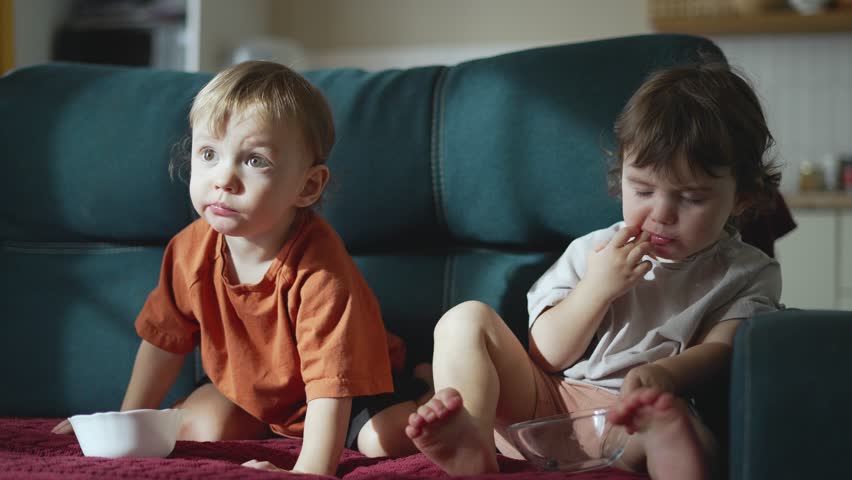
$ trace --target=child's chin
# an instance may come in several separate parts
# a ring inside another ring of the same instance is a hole
[[[662,263],[672,263],[680,261],[683,257],[676,254],[676,253],[664,248],[654,248],[651,253],[652,256]]]
[[[217,232],[224,235],[231,236],[240,236],[238,226],[235,222],[224,219],[218,218],[211,218],[207,217],[205,219],[210,226]]]

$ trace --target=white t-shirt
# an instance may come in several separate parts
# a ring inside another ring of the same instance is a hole
[[[702,332],[725,320],[745,318],[780,309],[781,277],[779,264],[758,249],[742,242],[740,234],[731,228],[725,238],[683,261],[671,263],[662,262],[647,256],[653,266],[641,281],[610,305],[592,341],[593,349],[563,373],[567,380],[591,384],[617,392],[629,370],[636,366],[678,354],[693,344]],[[559,259],[532,286],[527,295],[530,327],[544,310],[555,305],[569,294],[586,272],[588,252],[614,236],[625,224],[620,222],[608,228],[596,231],[574,240]]]

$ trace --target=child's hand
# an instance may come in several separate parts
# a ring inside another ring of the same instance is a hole
[[[662,392],[667,392],[676,393],[674,381],[668,370],[658,365],[650,363],[636,367],[630,370],[626,376],[622,385],[620,393],[622,398],[632,392],[641,388],[654,388]]]
[[[648,234],[633,226],[626,226],[615,234],[610,241],[600,245],[594,251],[589,253],[587,271],[581,282],[587,283],[608,302],[612,302],[625,293],[643,277],[652,267],[651,262],[641,259],[653,249]]]
[[[242,466],[261,470],[281,472],[282,473],[291,472],[287,470],[282,469],[267,461],[258,461],[253,459],[243,463]]]
[[[73,433],[73,428],[69,420],[65,419],[54,427],[51,432],[55,434],[66,434]]]

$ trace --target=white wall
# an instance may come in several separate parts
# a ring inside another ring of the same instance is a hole
[[[305,56],[294,67],[301,69],[346,66],[375,69],[433,64],[451,64],[478,57],[537,46],[651,32],[645,0],[187,0],[187,70],[215,71],[226,65],[235,48],[256,36],[276,35],[294,40],[305,48]],[[827,153],[852,150],[852,33],[822,34],[773,34],[712,37],[728,55],[753,81],[765,107],[771,129],[778,143],[778,159],[785,165],[782,191],[795,191],[800,162],[817,161]],[[14,0],[16,66],[43,62],[49,60],[53,28],[66,16],[72,0]]]
[[[226,66],[233,51],[239,44],[254,33],[264,36],[271,9],[269,0],[187,0],[187,39],[186,70],[193,71],[197,70],[215,72]]]
[[[306,49],[307,59],[296,68],[319,68],[346,66],[375,69],[435,64],[452,64],[469,59],[535,46],[651,32],[647,0],[278,0],[272,2],[267,28],[269,32],[298,41]],[[852,150],[852,33],[712,36],[734,65],[738,66],[753,82],[765,108],[770,128],[777,141],[776,157],[783,167],[782,191],[789,192],[796,190],[799,165],[805,160],[818,162],[826,153]]]
[[[375,69],[433,64],[450,64],[476,57],[536,46],[648,32],[652,31],[646,13],[647,0],[317,0],[282,0],[272,2],[268,31],[300,42],[308,52],[308,68],[347,66]]]
[[[53,31],[66,17],[70,9],[71,0],[14,0],[13,4],[15,25],[15,66],[20,67],[49,61],[51,55]]]
[[[799,167],[803,161],[810,161],[818,165],[826,154],[840,152],[852,152],[852,33],[823,33],[819,34],[785,34],[712,37],[725,52],[730,62],[740,67],[754,83],[764,105],[770,129],[777,141],[777,160],[784,165],[782,191],[791,192],[797,190]]]

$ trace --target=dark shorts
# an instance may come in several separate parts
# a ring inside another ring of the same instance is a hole
[[[360,431],[369,420],[377,414],[390,406],[409,401],[415,401],[429,391],[429,385],[421,379],[414,376],[409,370],[393,375],[394,392],[367,396],[353,397],[352,401],[350,418],[346,436],[345,447],[357,451],[357,441]],[[197,387],[212,382],[206,375],[197,383]]]
[[[370,419],[383,410],[391,406],[408,401],[415,401],[429,391],[430,387],[425,381],[414,376],[411,371],[405,371],[393,375],[394,392],[367,396],[353,397],[352,402],[351,412],[345,445],[348,449],[357,450],[357,439],[361,430]]]

